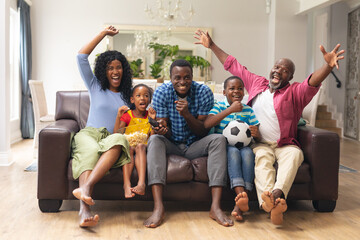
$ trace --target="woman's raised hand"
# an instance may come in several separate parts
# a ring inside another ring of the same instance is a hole
[[[198,29],[195,33],[194,38],[198,39],[200,41],[194,43],[197,44],[202,44],[204,47],[209,48],[210,48],[213,43],[213,42],[208,32],[207,31],[205,32],[200,29]]]
[[[111,26],[106,27],[104,31],[105,31],[106,35],[113,36],[119,33],[119,30],[114,27],[115,26],[109,25]]]

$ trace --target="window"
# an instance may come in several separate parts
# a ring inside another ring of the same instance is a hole
[[[15,9],[10,8],[10,27],[9,34],[10,40],[9,44],[10,48],[9,50],[10,70],[10,121],[17,120],[20,118],[20,88],[19,67],[19,58],[20,54],[19,36],[20,31],[19,28],[19,16],[18,11],[14,10]]]

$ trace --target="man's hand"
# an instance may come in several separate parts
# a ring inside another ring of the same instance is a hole
[[[161,119],[157,122],[159,123],[159,127],[154,127],[153,130],[155,134],[164,135],[168,133],[169,129],[167,127],[167,122],[163,119]]]
[[[243,106],[241,102],[237,101],[234,101],[229,108],[229,109],[231,112],[232,113],[237,112],[241,112],[243,110]]]
[[[339,69],[338,60],[344,59],[344,56],[339,56],[345,52],[345,50],[342,50],[338,52],[339,47],[340,49],[340,44],[337,44],[334,49],[330,52],[326,52],[325,48],[321,45],[320,44],[320,49],[323,54],[324,59],[327,63],[329,66],[329,67],[333,68],[335,65],[337,69]]]
[[[198,42],[195,42],[195,44],[202,44],[204,47],[209,48],[210,48],[213,43],[213,42],[208,32],[205,33],[205,32],[200,29],[199,28],[195,34],[198,35],[193,37],[199,40]]]
[[[250,125],[249,128],[251,132],[251,136],[258,141],[261,139],[261,134],[260,136],[259,128],[258,126]]]
[[[176,109],[182,117],[185,117],[188,113],[189,115],[188,104],[187,100],[183,99],[181,100],[179,100],[175,101],[176,107]]]

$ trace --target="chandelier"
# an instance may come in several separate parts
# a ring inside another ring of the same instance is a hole
[[[173,5],[172,2],[174,2],[169,0],[165,1],[167,6],[164,6],[163,1],[164,0],[157,0],[157,6],[156,10],[153,10],[146,4],[144,11],[151,20],[158,22],[162,25],[168,26],[167,27],[169,31],[173,28],[180,23],[186,24],[184,25],[188,27],[188,23],[191,22],[192,18],[195,13],[193,9],[192,4],[190,4],[190,7],[186,15],[183,14],[181,10],[182,3],[181,0],[177,0]]]

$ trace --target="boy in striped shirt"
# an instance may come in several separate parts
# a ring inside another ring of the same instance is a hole
[[[244,83],[238,76],[231,76],[224,81],[224,88],[223,93],[226,98],[222,101],[216,102],[213,107],[204,123],[205,128],[210,128],[215,127],[215,133],[222,134],[224,127],[231,121],[236,120],[240,120],[248,124],[253,138],[258,141],[261,137],[259,131],[259,123],[251,107],[241,103],[244,95]],[[239,149],[233,146],[228,145],[227,148],[228,170],[230,181],[230,185],[237,195],[235,199],[236,204],[231,214],[238,221],[243,220],[242,213],[249,210],[247,193],[251,191],[253,187],[254,175],[254,163],[255,157],[252,149],[248,146]]]

